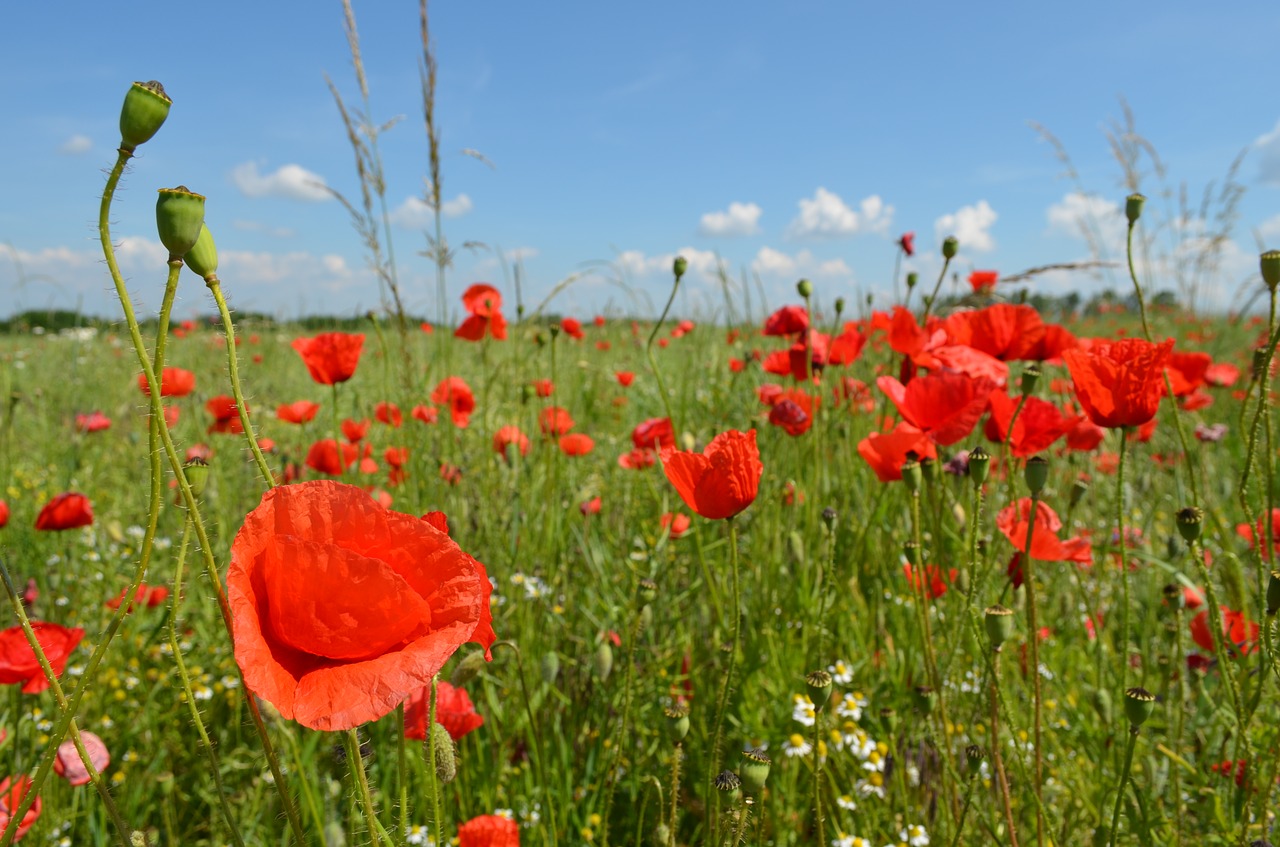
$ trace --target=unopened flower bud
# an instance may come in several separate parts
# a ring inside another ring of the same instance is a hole
[[[991,456],[981,445],[971,450],[968,455],[967,466],[968,474],[976,486],[984,483],[988,475],[991,460]]]
[[[438,722],[431,726],[431,738],[434,748],[436,774],[441,783],[447,784],[453,781],[457,775],[457,764],[454,743],[446,728]]]
[[[171,189],[159,189],[156,209],[156,219],[159,238],[172,257],[182,258],[196,244],[204,221],[205,197],[190,191],[184,185]]]
[[[554,683],[558,675],[560,664],[559,653],[552,651],[543,655],[540,664],[541,677],[544,683],[550,685]]]
[[[654,580],[645,578],[639,581],[637,589],[637,599],[642,604],[647,604],[651,603],[656,599],[658,591],[657,585]]]
[[[1154,712],[1155,696],[1142,687],[1134,687],[1125,691],[1125,714],[1132,727],[1140,727]]]
[[[906,276],[906,285],[909,291],[913,289],[918,283],[919,276],[917,272],[909,272]]]
[[[462,687],[475,679],[479,674],[486,664],[484,652],[478,650],[469,653],[456,665],[450,679],[450,683],[455,687]]]
[[[613,652],[609,643],[606,639],[599,644],[592,658],[592,666],[596,676],[603,682],[607,680],[612,670],[613,664]]]
[[[1043,489],[1047,481],[1049,469],[1049,462],[1042,456],[1033,456],[1027,461],[1024,472],[1025,481],[1033,497],[1038,496]]]
[[[206,489],[210,470],[206,461],[198,457],[185,463],[183,468],[184,474],[195,497],[200,497]]]
[[[183,257],[186,264],[189,268],[207,282],[211,284],[217,281],[218,256],[215,242],[207,226],[202,224],[199,234],[195,243]]]
[[[835,314],[838,316],[844,312],[846,303],[843,297],[837,297],[834,302],[834,306]]]
[[[1069,507],[1074,508],[1088,491],[1089,487],[1088,482],[1082,479],[1077,479],[1073,484],[1072,488],[1069,495]]]
[[[743,752],[743,759],[739,767],[739,776],[743,792],[752,796],[758,795],[763,788],[768,777],[771,765],[771,759],[761,749],[751,749]]]
[[[165,92],[163,85],[157,81],[153,80],[148,82],[134,82],[125,97],[120,117],[121,148],[131,153],[138,146],[149,140],[161,127],[167,118],[172,102]]]
[[[796,288],[799,295],[803,298],[807,298],[811,297],[813,289],[811,281],[807,279],[802,279],[797,282]]]
[[[688,261],[682,256],[677,256],[673,262],[673,272],[677,282],[681,279],[686,272],[688,267]]]
[[[1270,571],[1269,580],[1266,593],[1266,607],[1267,614],[1273,616],[1280,612],[1280,571]]]
[[[1139,193],[1130,194],[1126,199],[1125,212],[1127,220],[1130,226],[1136,223],[1141,216],[1146,199],[1145,196]]]
[[[942,248],[942,255],[948,260],[954,257],[957,253],[959,244],[958,239],[954,236],[949,236],[943,241]]]
[[[833,680],[829,672],[820,669],[810,672],[805,678],[807,692],[817,711],[821,711],[831,695]]]
[[[984,610],[984,620],[985,628],[994,650],[998,652],[1002,649],[1002,645],[1011,637],[1013,630],[1013,611],[1001,605],[993,605]]]
[[[1203,510],[1198,507],[1191,506],[1179,510],[1176,515],[1176,522],[1179,532],[1188,543],[1193,543],[1200,537],[1204,516]]]

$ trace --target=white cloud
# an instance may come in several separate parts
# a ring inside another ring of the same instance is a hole
[[[1280,243],[1280,214],[1267,219],[1257,226],[1257,235],[1269,244]]]
[[[709,212],[701,216],[699,234],[706,236],[721,236],[725,237],[754,235],[760,232],[758,222],[762,213],[761,207],[754,203],[746,203],[732,202],[726,211]]]
[[[1258,164],[1258,177],[1260,182],[1271,187],[1280,187],[1280,120],[1272,131],[1257,138],[1252,145],[1256,152],[1256,157]]]
[[[1065,195],[1062,200],[1051,205],[1046,212],[1050,232],[1076,238],[1080,238],[1086,229],[1090,231],[1097,229],[1105,231],[1118,226],[1122,228],[1127,225],[1119,205],[1113,201],[1094,195],[1086,195],[1079,192],[1072,192]]]
[[[390,213],[391,222],[405,229],[422,230],[434,225],[434,215],[432,206],[421,197],[406,197],[400,205]],[[462,217],[473,209],[473,203],[467,194],[461,193],[457,197],[443,202],[441,208],[443,217],[448,218]]]
[[[758,251],[751,264],[752,270],[763,278],[786,278],[792,282],[795,278],[807,276],[842,279],[850,279],[854,276],[852,270],[843,259],[817,260],[809,250],[801,250],[793,256],[770,247],[765,246]]]
[[[81,155],[90,151],[92,147],[92,140],[87,136],[80,134],[76,134],[67,139],[58,149],[59,153],[65,155]]]
[[[988,252],[994,249],[995,243],[989,231],[999,216],[984,199],[976,204],[962,207],[954,213],[943,215],[935,221],[935,231],[940,241],[948,236],[954,236],[958,239],[961,251]]]
[[[297,234],[294,229],[286,227],[277,227],[256,221],[238,219],[232,221],[232,227],[241,231],[262,233],[275,238],[290,238]]]
[[[251,161],[235,166],[230,175],[233,183],[246,197],[281,197],[310,202],[319,202],[331,199],[324,178],[296,164],[285,164],[272,173],[260,174],[257,163]]]
[[[838,195],[822,187],[818,187],[812,199],[803,199],[798,202],[799,214],[788,226],[786,235],[791,238],[835,238],[851,236],[863,232],[886,233],[892,224],[893,207],[885,204],[878,195],[872,195],[860,201],[858,212],[853,209]]]
[[[671,274],[674,260],[678,255],[684,257],[688,264],[688,272],[705,276],[715,276],[720,259],[715,252],[686,247],[675,252],[653,256],[646,256],[642,251],[630,250],[621,252],[615,260],[615,264],[626,273],[635,276],[643,276],[656,273]]]

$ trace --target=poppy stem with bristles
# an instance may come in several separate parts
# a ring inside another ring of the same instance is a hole
[[[729,534],[729,549],[732,577],[732,604],[731,608],[732,630],[728,660],[722,681],[715,718],[715,727],[713,737],[711,774],[713,779],[720,772],[722,736],[740,634],[741,604],[737,527],[735,516],[727,519]],[[716,813],[713,817],[713,831],[712,844],[718,844],[719,800],[720,792],[713,787],[717,806]]]
[[[212,275],[205,280],[218,308],[224,332],[227,351],[229,380],[244,435],[267,489],[274,487],[275,480],[259,445],[250,421],[239,378],[235,331],[231,316],[217,276]]]
[[[678,291],[682,274],[676,274],[669,298],[658,320],[651,331],[646,346],[646,353],[651,369],[654,374],[664,408],[667,413],[668,420],[672,423],[673,431],[678,431],[675,426],[675,418],[672,411],[666,386],[653,352],[654,342],[669,312]]]
[[[1025,551],[1022,564],[1024,584],[1027,590],[1027,597],[1033,697],[1034,791],[1039,801],[1037,808],[1037,845],[1043,847],[1045,823],[1043,809],[1042,735],[1041,730],[1042,696],[1039,651],[1039,634],[1032,551],[1039,497],[1037,492],[1031,496]]]

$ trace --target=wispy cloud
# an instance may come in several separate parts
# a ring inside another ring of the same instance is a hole
[[[432,205],[419,197],[407,197],[399,206],[390,213],[391,222],[405,229],[421,230],[433,225],[434,215]],[[443,202],[441,206],[442,215],[446,218],[455,218],[467,215],[475,206],[467,194],[461,193],[454,198]]]
[[[58,147],[58,152],[63,155],[74,156],[82,155],[90,151],[93,145],[91,138],[85,135],[77,134],[70,137]]]
[[[755,235],[761,231],[758,223],[762,213],[761,207],[754,203],[746,203],[732,202],[726,211],[708,212],[700,217],[699,234],[707,236],[730,237]]]
[[[232,182],[241,193],[249,198],[268,197],[279,197],[309,202],[321,202],[332,199],[323,177],[296,164],[287,164],[270,173],[261,173],[256,162],[251,161],[235,166],[230,173]]]

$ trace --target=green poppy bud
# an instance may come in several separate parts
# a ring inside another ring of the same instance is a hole
[[[607,680],[611,673],[613,665],[613,652],[609,643],[606,639],[599,644],[592,658],[592,662],[593,670],[602,683]]]
[[[752,796],[758,795],[763,788],[767,779],[771,765],[771,759],[761,750],[755,749],[744,751],[738,774],[743,792]]]
[[[441,783],[447,784],[453,781],[457,775],[457,764],[454,743],[446,728],[438,722],[431,726],[431,740],[434,746],[435,764],[436,773]]]
[[[1131,725],[1135,729],[1143,724],[1153,714],[1156,697],[1144,688],[1134,687],[1125,691],[1125,714]]]
[[[1179,532],[1188,543],[1193,543],[1200,537],[1204,516],[1203,510],[1195,506],[1183,508],[1176,513],[1176,522]]]
[[[207,282],[211,284],[218,281],[217,275],[218,259],[216,244],[207,226],[202,224],[196,242],[183,258],[188,267]]]
[[[1049,470],[1049,462],[1042,456],[1033,456],[1027,461],[1024,471],[1024,479],[1033,497],[1038,496],[1046,484]]]
[[[185,463],[183,468],[186,478],[194,496],[198,498],[202,495],[207,486],[209,475],[209,467],[206,461],[198,457]]]
[[[954,236],[949,236],[944,241],[942,245],[942,254],[945,259],[949,259],[954,258],[957,253],[959,244],[958,239]]]
[[[1031,396],[1035,391],[1038,380],[1041,374],[1041,370],[1037,364],[1033,363],[1022,370],[1020,385],[1021,391],[1023,397]]]
[[[1280,571],[1270,571],[1269,580],[1266,593],[1267,614],[1273,616],[1280,612]]]
[[[673,272],[677,282],[681,279],[686,272],[688,267],[688,261],[682,256],[677,256],[673,262]]]
[[[172,102],[166,94],[163,86],[160,82],[153,80],[148,82],[134,82],[125,97],[120,117],[121,148],[131,153],[139,146],[154,136],[167,118]]]
[[[918,283],[919,276],[917,272],[909,272],[906,276],[906,285],[908,290],[912,290]]]
[[[543,655],[540,662],[540,666],[541,677],[544,683],[550,685],[554,683],[558,675],[560,667],[560,659],[557,652],[552,651]]]
[[[1002,649],[1002,645],[1013,635],[1013,611],[1001,605],[993,605],[984,610],[984,620],[985,628],[994,650],[998,652]]]
[[[843,297],[837,297],[834,303],[835,312],[837,316],[841,315],[845,309],[845,301]]]
[[[455,667],[449,682],[456,687],[462,687],[476,678],[484,667],[486,663],[484,651],[474,651],[467,654]]]
[[[831,674],[824,670],[819,669],[811,672],[805,678],[807,692],[817,711],[821,711],[831,695],[833,682]]]
[[[671,834],[669,826],[665,822],[660,821],[653,830],[650,836],[653,847],[668,847],[670,842]]]
[[[1135,193],[1130,195],[1126,198],[1125,213],[1130,226],[1134,225],[1141,216],[1146,199],[1145,196],[1139,193]]]
[[[190,191],[184,185],[171,189],[159,189],[156,209],[157,230],[162,243],[168,250],[171,257],[182,258],[194,246],[199,237],[204,218],[205,197]]]
[[[813,289],[811,281],[807,279],[802,279],[798,281],[796,286],[798,294],[803,298],[807,298],[811,297]]]
[[[1280,283],[1280,251],[1273,250],[1262,253],[1260,257],[1260,271],[1266,285],[1274,291]]]
[[[908,490],[912,492],[918,491],[922,484],[923,473],[919,461],[910,455],[901,467],[901,477]]]
[[[983,484],[987,478],[991,460],[991,456],[981,445],[969,451],[967,462],[968,475],[973,481],[975,485],[979,486]]]
[[[1069,507],[1074,508],[1088,491],[1089,487],[1088,482],[1082,479],[1077,479],[1073,484],[1072,488],[1069,495]]]

